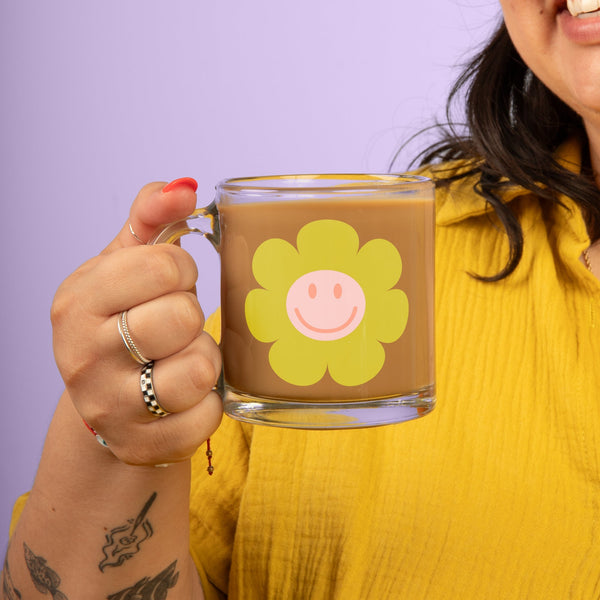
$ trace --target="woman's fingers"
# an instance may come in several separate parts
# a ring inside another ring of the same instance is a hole
[[[106,316],[117,313],[174,291],[190,290],[196,284],[197,270],[195,262],[189,254],[177,246],[162,244],[157,246],[140,246],[136,248],[120,249],[99,258],[93,259],[80,268],[74,277],[68,278],[60,291],[67,292],[71,289],[79,295],[79,301],[85,309],[93,314]]]
[[[161,408],[170,413],[165,417],[159,417],[149,411],[145,403],[140,383],[143,368],[132,361],[120,378],[121,384],[117,403],[109,407],[90,402],[87,407],[86,421],[93,425],[102,435],[118,458],[130,464],[154,464],[158,462],[174,462],[188,458],[203,441],[214,432],[221,420],[222,406],[220,397],[213,389],[219,377],[221,366],[221,355],[216,343],[207,333],[203,333],[176,355],[155,362],[151,370],[152,387],[155,400]]]
[[[119,459],[130,464],[153,464],[187,459],[205,439],[212,434],[220,422],[222,411],[221,399],[214,389],[221,371],[221,355],[218,346],[209,334],[203,332],[179,352],[154,362],[150,375],[154,397],[159,406],[170,414],[161,418],[148,410],[141,385],[143,367],[127,355],[115,360],[114,353],[97,349],[97,358],[93,361],[86,360],[86,366],[67,376],[70,395],[82,417],[108,442],[110,448]],[[92,353],[91,347],[84,353],[88,356]]]
[[[196,195],[197,183],[193,178],[185,177],[173,181],[167,184],[163,182],[156,182],[148,184],[141,189],[131,207],[129,218],[117,236],[102,253],[109,253],[117,249],[139,245],[145,243],[166,224],[185,218],[193,212],[196,204]]]
[[[216,386],[221,370],[221,357],[219,349],[215,342],[207,333],[203,332],[191,343],[179,352],[168,357],[154,362],[152,370],[152,384],[158,402],[163,409],[170,413],[182,413],[199,403]],[[140,382],[142,367],[132,362],[134,374],[130,386],[131,405],[135,413],[135,418],[139,421],[153,421],[156,417],[146,408],[141,390]]]
[[[185,348],[195,340],[202,332],[204,325],[204,314],[196,297],[193,293],[180,291],[159,297],[134,307],[126,312],[126,321],[129,334],[140,354],[150,360],[158,360],[171,356]],[[115,333],[112,329],[118,330],[118,326],[108,328],[107,333],[115,338]],[[124,343],[119,336],[120,348],[129,355]],[[121,319],[120,314],[116,319]]]
[[[131,427],[123,437],[121,429],[117,437],[106,438],[113,453],[123,462],[134,465],[147,466],[179,462],[189,459],[203,442],[214,433],[221,421],[223,410],[220,396],[212,390],[200,402],[184,412],[172,414],[163,418],[155,417],[152,422]]]
[[[162,296],[185,291],[194,285],[197,273],[196,266],[192,258],[180,248],[167,245],[124,249],[94,259],[70,276],[60,287],[54,299],[51,314],[56,362],[66,383],[70,384],[70,375],[84,372],[100,359],[105,363],[123,360],[123,354],[116,352],[115,342],[122,342],[118,334],[117,319],[122,311]],[[162,336],[172,337],[164,327],[156,335],[154,344],[160,348]],[[190,320],[190,302],[184,303],[180,301],[176,306],[185,306],[183,321]],[[138,335],[134,328],[131,335]]]

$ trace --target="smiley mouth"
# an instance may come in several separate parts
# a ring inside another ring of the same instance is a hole
[[[356,317],[358,311],[358,307],[354,306],[351,313],[350,317],[341,325],[337,327],[333,328],[319,328],[312,325],[307,321],[303,317],[298,308],[294,308],[294,312],[301,324],[309,330],[321,334],[332,334],[340,332],[349,327],[352,323]]]

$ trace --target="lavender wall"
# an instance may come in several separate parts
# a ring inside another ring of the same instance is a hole
[[[397,145],[439,112],[457,63],[488,34],[499,12],[496,1],[433,0],[429,2],[398,0],[218,0],[110,0],[82,2],[78,0],[3,0],[0,4],[0,160],[2,216],[1,248],[2,302],[1,308],[0,419],[0,554],[6,544],[10,509],[16,496],[31,486],[46,430],[62,386],[52,358],[49,310],[54,290],[69,273],[108,242],[126,218],[130,202],[144,182],[191,175],[200,181],[199,198],[209,202],[215,181],[228,176],[285,172],[385,171]],[[214,283],[219,263],[207,250],[204,277]],[[215,292],[202,297],[209,310],[217,305]]]

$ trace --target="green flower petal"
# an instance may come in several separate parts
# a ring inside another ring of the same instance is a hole
[[[259,285],[268,290],[278,289],[287,286],[302,274],[298,271],[299,265],[299,260],[298,253],[294,247],[283,239],[273,238],[265,241],[258,247],[254,255],[252,263],[252,271]]]
[[[402,272],[402,261],[399,252],[392,243],[384,239],[375,239],[368,242],[361,248],[355,261],[353,261],[352,268],[348,273],[360,282],[366,289],[388,290],[394,286],[398,281]]]
[[[367,299],[367,307],[363,321],[364,321],[369,335],[382,342],[387,343],[395,342],[403,333],[406,327],[409,314],[409,305],[407,296],[404,291],[398,289],[394,289],[380,294],[374,294]]]
[[[289,321],[285,308],[285,296],[283,294],[262,289],[252,289],[246,297],[245,308],[245,313],[246,321],[250,331],[255,338],[262,342],[271,342],[281,337],[285,329],[290,329],[287,325]]]
[[[304,226],[298,234],[297,239],[298,250],[305,272],[313,270],[335,270],[346,272],[357,254],[359,246],[359,237],[355,230],[349,225],[341,221],[324,219],[312,222]]]
[[[269,362],[275,373],[283,380],[294,385],[305,386],[315,384],[324,376],[327,366],[327,362],[323,343],[306,338],[299,334],[294,335],[287,335],[274,343],[269,352]]]
[[[331,377],[338,383],[345,386],[361,385],[374,378],[381,369],[385,361],[385,352],[381,344],[372,336],[365,337],[353,337],[352,343],[338,344],[335,352],[331,353],[328,366]]]

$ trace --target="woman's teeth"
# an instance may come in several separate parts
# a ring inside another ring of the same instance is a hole
[[[600,0],[567,0],[567,7],[571,15],[584,18],[595,16],[600,16]]]

